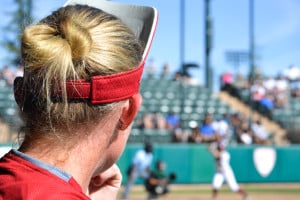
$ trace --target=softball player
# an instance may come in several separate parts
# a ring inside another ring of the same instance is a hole
[[[221,187],[225,181],[233,192],[237,192],[238,193],[242,196],[244,200],[250,200],[250,198],[248,194],[241,188],[240,187],[236,180],[235,176],[230,164],[230,155],[229,153],[221,143],[218,143],[217,146],[210,146],[210,150],[212,153],[215,159],[216,169],[216,171],[213,178],[212,185],[213,188],[212,193],[212,199],[214,200],[217,198],[218,192]]]
[[[128,171],[128,180],[122,195],[122,199],[126,199],[129,195],[132,186],[135,182],[137,178],[141,178],[145,180],[149,177],[150,173],[150,166],[152,162],[153,158],[153,155],[152,150],[153,152],[152,146],[150,143],[146,143],[143,149],[137,151],[134,157],[131,165]]]

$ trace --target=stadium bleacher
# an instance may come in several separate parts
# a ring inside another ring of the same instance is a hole
[[[142,119],[143,114],[156,112],[164,116],[171,112],[175,112],[179,116],[182,121],[182,128],[185,130],[191,129],[191,127],[199,126],[199,123],[203,120],[206,113],[211,113],[214,117],[218,117],[226,113],[235,113],[236,110],[220,99],[218,95],[199,85],[195,85],[181,84],[180,82],[169,79],[165,79],[144,77],[141,83],[141,87],[140,91],[143,97],[143,103],[133,124],[132,131],[128,143],[140,143],[149,140],[155,143],[171,143],[173,139],[172,136],[168,130],[154,129],[153,130],[141,129],[137,126],[137,121]],[[0,116],[4,122],[8,123],[12,129],[16,129],[20,127],[21,120],[20,119],[17,112],[17,106],[14,100],[12,87],[1,86],[0,93]],[[275,110],[273,113],[274,119],[285,123],[297,120],[300,121],[300,117],[295,117],[285,110]],[[300,102],[291,99],[291,107],[290,112],[294,113],[299,113],[300,109]],[[250,98],[245,91],[242,97],[248,100]]]
[[[272,111],[271,112],[271,116],[272,120],[280,124],[283,128],[288,129],[300,129],[300,103],[299,98],[296,98],[292,96],[290,96],[286,106],[279,108],[274,107]],[[240,90],[240,96],[242,101],[250,105],[251,105],[250,97],[250,93],[249,89],[242,89],[244,90]],[[265,114],[262,110],[261,114]]]
[[[9,86],[0,80],[0,123],[1,127],[0,134],[1,134],[0,139],[0,144],[3,143],[12,143],[16,142],[16,140],[20,126],[21,122],[21,120],[18,114],[17,104],[15,103],[12,86]]]
[[[192,124],[198,124],[204,117],[207,112],[212,113],[214,117],[220,116],[225,113],[232,113],[236,110],[233,109],[227,104],[221,101],[218,96],[214,95],[211,91],[199,85],[195,85],[181,84],[180,82],[169,79],[163,79],[152,77],[143,77],[141,84],[141,93],[143,97],[143,102],[139,112],[135,120],[128,143],[138,142],[142,142],[146,140],[149,140],[156,143],[168,143],[172,142],[172,138],[171,133],[166,130],[149,130],[145,129],[141,130],[136,126],[136,121],[140,120],[144,113],[150,113],[157,112],[163,116],[165,116],[170,112],[174,112],[179,115],[182,122],[182,129],[190,129]]]

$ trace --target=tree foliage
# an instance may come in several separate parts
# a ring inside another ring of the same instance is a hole
[[[15,5],[14,9],[8,13],[9,22],[2,28],[2,30],[4,37],[2,38],[1,45],[8,53],[7,63],[16,65],[20,64],[20,38],[21,34],[25,27],[33,21],[33,17],[32,13],[33,5],[32,0],[13,0],[13,4]]]

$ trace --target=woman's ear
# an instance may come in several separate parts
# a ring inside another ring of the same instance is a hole
[[[119,128],[120,130],[124,130],[132,123],[136,116],[142,103],[142,97],[140,93],[133,95],[129,100],[127,104],[123,107],[122,112],[120,119],[120,124]]]

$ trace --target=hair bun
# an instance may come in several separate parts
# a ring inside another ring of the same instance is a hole
[[[64,39],[66,39],[70,46],[72,55],[72,59],[76,61],[83,59],[89,52],[91,48],[92,44],[92,39],[88,30],[75,21],[72,20],[72,18],[69,20],[65,20],[61,22],[60,27],[61,34]]]

